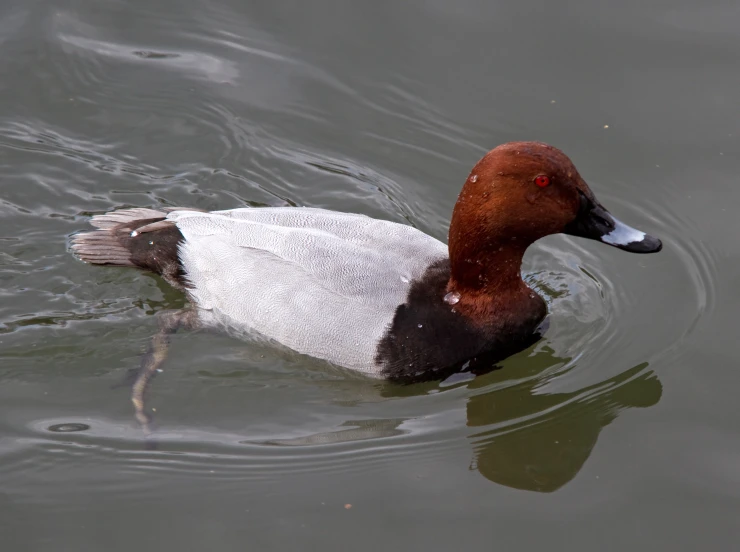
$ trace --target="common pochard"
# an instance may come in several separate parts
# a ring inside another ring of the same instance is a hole
[[[209,212],[187,209],[124,209],[92,217],[91,223],[98,230],[74,235],[72,249],[80,259],[93,264],[136,267],[160,274],[167,282],[186,293],[201,326],[222,326],[268,338],[293,350],[363,373],[403,382],[441,378],[460,370],[476,371],[521,350],[538,338],[537,330],[547,313],[545,301],[521,279],[520,269],[524,252],[534,241],[557,232],[592,239],[634,253],[660,252],[661,241],[616,220],[599,202],[567,156],[555,147],[536,142],[511,142],[494,148],[474,166],[463,187],[452,214],[448,246],[410,226],[364,216],[313,208],[246,208]]]

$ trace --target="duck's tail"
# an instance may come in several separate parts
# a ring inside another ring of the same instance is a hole
[[[158,210],[143,208],[133,208],[114,211],[94,216],[90,222],[97,230],[76,234],[72,239],[71,249],[78,258],[92,264],[141,268],[159,274],[174,287],[184,289],[187,285],[183,268],[179,258],[179,247],[183,240],[183,236],[173,222],[166,220],[167,213],[174,210],[185,210],[169,208]]]

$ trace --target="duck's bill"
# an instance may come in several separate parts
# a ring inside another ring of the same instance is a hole
[[[595,240],[634,253],[654,253],[662,250],[662,244],[660,240],[625,224],[615,218],[602,206],[582,194],[579,213],[575,220],[565,228],[564,233],[571,235]]]

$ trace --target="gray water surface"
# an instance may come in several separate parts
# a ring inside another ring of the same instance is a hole
[[[500,0],[332,2],[205,0],[5,0],[0,15],[0,551],[261,550],[733,550],[740,536],[740,424],[736,300],[740,274],[740,127],[740,8],[736,2],[504,2]],[[87,227],[91,215],[126,206],[188,206],[206,209],[294,205],[331,208],[406,223],[445,241],[451,210],[469,169],[490,147],[521,139],[547,141],[567,152],[603,203],[619,218],[663,239],[664,251],[642,257],[576,238],[552,236],[531,247],[522,271],[550,304],[550,328],[541,342],[502,363],[502,369],[476,379],[399,386],[352,376],[313,360],[208,332],[178,334],[149,398],[156,411],[158,450],[149,450],[131,412],[125,380],[157,329],[156,313],[185,306],[185,298],[158,278],[135,271],[87,266],[67,252],[69,235]]]

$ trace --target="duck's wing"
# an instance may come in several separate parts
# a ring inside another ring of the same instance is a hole
[[[297,351],[358,370],[373,371],[377,344],[393,318],[397,307],[405,302],[411,282],[420,278],[431,264],[447,257],[447,247],[437,240],[409,226],[362,216],[310,208],[248,208],[208,213],[175,210],[166,218],[176,224],[184,238],[180,254],[193,301],[233,327],[256,331]]]

